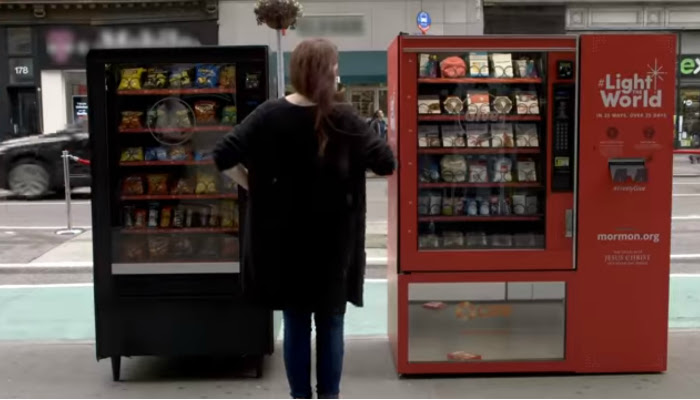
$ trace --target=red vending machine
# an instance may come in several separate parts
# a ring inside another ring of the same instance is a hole
[[[666,367],[672,167],[676,42],[674,34],[631,35],[617,34],[549,37],[435,37],[399,36],[389,47],[389,140],[399,158],[399,173],[390,179],[389,242],[389,333],[399,374],[565,371],[570,372],[604,372],[663,371]]]

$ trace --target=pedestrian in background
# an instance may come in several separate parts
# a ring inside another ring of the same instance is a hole
[[[324,39],[310,39],[300,43],[292,53],[290,65],[291,83],[297,92],[283,98],[265,102],[220,141],[213,152],[218,169],[225,171],[237,166],[236,180],[250,191],[242,227],[242,271],[245,293],[250,300],[274,310],[284,310],[284,358],[292,398],[312,398],[311,377],[311,322],[313,317],[316,328],[316,368],[318,398],[338,398],[344,351],[344,317],[347,301],[362,307],[365,258],[364,247],[366,206],[365,173],[368,168],[380,176],[394,173],[395,161],[391,150],[348,105],[337,102],[336,88],[338,53],[335,45]]]
[[[377,133],[377,134],[381,139],[386,141],[387,135],[387,127],[386,122],[384,119],[384,115],[383,110],[379,109],[375,111],[370,122],[370,129]]]

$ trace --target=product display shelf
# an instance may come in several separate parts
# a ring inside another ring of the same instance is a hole
[[[239,229],[233,228],[125,228],[120,231],[126,234],[183,234],[206,233],[237,233]]]
[[[538,114],[526,115],[489,114],[488,114],[418,114],[418,122],[443,122],[458,121],[470,123],[473,122],[529,122],[541,121],[542,117]]]
[[[144,128],[135,129],[121,128],[119,130],[120,133],[153,133],[151,132],[160,133],[166,133],[201,132],[227,132],[231,130],[234,126],[225,125],[221,126],[217,125],[212,125],[208,126],[206,125],[204,126],[198,126],[190,128],[158,128],[154,129]]]
[[[458,188],[543,188],[542,183],[538,182],[453,182],[431,182],[429,183],[419,183],[419,188],[422,189]]]
[[[232,193],[222,193],[218,194],[190,194],[168,195],[125,195],[121,196],[121,200],[126,201],[140,201],[163,200],[206,200],[229,199],[237,199],[237,195]]]
[[[458,154],[466,154],[468,155],[473,154],[477,155],[488,154],[492,154],[496,155],[501,154],[540,154],[541,152],[540,148],[495,147],[446,147],[440,148],[437,147],[433,148],[418,148],[418,154],[431,154],[435,155]]]
[[[186,95],[207,94],[235,94],[236,90],[229,88],[184,88],[180,89],[150,89],[128,90],[119,90],[118,95],[129,96],[127,95],[135,96],[139,95],[144,96],[152,95],[153,96]]]
[[[131,167],[164,166],[191,166],[210,165],[214,165],[213,160],[203,160],[199,161],[187,160],[180,161],[124,161],[120,162],[120,166],[125,167]]]
[[[540,84],[544,81],[540,78],[515,78],[517,77],[507,78],[481,77],[467,77],[463,78],[418,78],[418,84],[487,84],[491,83],[496,84]]]
[[[440,215],[432,216],[421,216],[418,218],[419,222],[501,222],[508,221],[506,222],[528,221],[530,222],[535,221],[539,221],[543,219],[543,215],[539,214],[534,215],[519,215],[497,216],[444,216]]]

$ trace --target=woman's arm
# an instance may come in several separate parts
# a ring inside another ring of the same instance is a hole
[[[262,129],[262,108],[266,106],[263,104],[257,108],[238,125],[231,131],[223,136],[216,145],[213,151],[213,159],[219,171],[224,171],[229,170],[241,163],[249,154],[252,142],[255,135],[260,133]],[[240,170],[236,175],[242,176]],[[245,174],[247,184],[247,171]]]
[[[247,169],[240,164],[239,164],[234,167],[230,169],[223,171],[222,170],[223,174],[230,178],[234,182],[242,187],[246,190],[249,190],[248,181],[248,173]]]

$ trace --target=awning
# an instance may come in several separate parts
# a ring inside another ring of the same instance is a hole
[[[369,84],[368,85],[386,84],[387,78],[387,53],[384,51],[341,51],[339,54],[339,73],[342,84],[347,85]],[[289,84],[289,64],[291,53],[287,52],[284,54],[285,72],[285,82]],[[271,72],[276,71],[276,53],[271,53]]]

